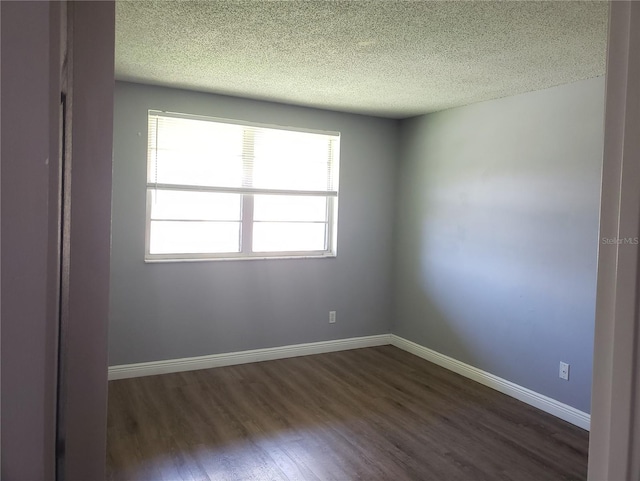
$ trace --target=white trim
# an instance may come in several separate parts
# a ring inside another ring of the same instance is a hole
[[[304,197],[308,196],[317,197],[338,197],[338,191],[334,190],[307,190],[285,189],[258,188],[252,187],[236,187],[214,186],[196,185],[172,184],[152,182],[147,181],[147,189],[176,191],[181,192],[197,192],[218,193],[241,194],[266,195],[274,195]],[[153,219],[157,221],[162,219]]]
[[[109,380],[114,380],[211,368],[295,357],[391,344],[396,347],[514,398],[589,431],[590,425],[590,415],[570,406],[440,353],[393,334],[377,335],[300,344],[195,357],[111,366],[109,368]]]
[[[424,359],[500,392],[535,407],[586,430],[590,430],[590,415],[577,409],[553,399],[457,360],[398,336],[391,334],[390,341],[392,345]]]
[[[178,372],[212,368],[233,365],[294,357],[385,345],[391,344],[389,334],[377,335],[300,344],[260,349],[209,355],[196,357],[131,364],[110,366],[108,372],[109,380],[121,379]]]
[[[153,109],[148,109],[148,116],[164,117],[168,117],[180,119],[187,119],[212,122],[217,123],[237,125],[259,129],[282,130],[323,135],[340,137],[341,133],[337,131],[330,131],[304,128],[292,126],[285,126],[273,124],[259,123],[242,120],[232,119],[202,115],[175,112]]]
[[[147,264],[177,263],[186,262],[235,261],[258,260],[273,260],[277,259],[282,260],[307,259],[336,259],[337,253],[327,253],[324,251],[300,251],[298,252],[284,252],[272,255],[261,255],[251,255],[235,257],[193,257],[194,255],[190,254],[184,255],[188,257],[177,257],[177,254],[154,254],[152,258],[145,258],[144,262]]]

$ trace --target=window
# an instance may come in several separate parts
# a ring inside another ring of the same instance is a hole
[[[309,257],[336,256],[338,183],[339,133],[295,130],[287,127],[264,126],[233,121],[154,111],[148,113],[147,224],[145,261],[217,259],[222,258]]]

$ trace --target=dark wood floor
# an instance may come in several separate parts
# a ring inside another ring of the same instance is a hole
[[[315,481],[492,480],[540,481],[586,479],[588,432],[391,346],[386,346],[243,365],[109,382],[108,477],[112,480],[265,480]]]

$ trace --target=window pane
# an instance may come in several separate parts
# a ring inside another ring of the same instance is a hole
[[[236,187],[242,186],[242,161],[241,154],[227,155],[222,152],[212,153],[181,150],[179,151],[157,151],[157,158],[154,151],[151,152],[152,158],[149,183],[213,186]],[[155,171],[155,160],[157,160],[157,171]]]
[[[151,219],[161,219],[176,220],[180,219],[191,220],[228,220],[239,221],[241,217],[241,194],[231,194],[200,192],[192,192],[161,190],[150,188],[151,198]]]
[[[158,120],[158,132],[156,137],[155,132],[155,117],[150,119],[150,141],[148,182],[193,185],[238,187],[242,182],[242,132],[237,126],[198,120],[163,117]]]
[[[239,252],[240,238],[240,222],[196,222],[188,221],[182,222],[160,221],[151,221],[150,232],[150,254],[183,254]]]
[[[256,195],[254,198],[254,219],[260,221],[318,221],[323,222],[327,220],[327,197],[269,195]]]
[[[253,186],[261,188],[292,189],[303,190],[329,190],[329,139],[323,135],[298,132],[270,130],[265,132],[257,132],[255,138],[253,168]]]
[[[325,244],[325,235],[326,223],[298,223],[276,222],[256,222],[253,226],[253,252],[260,252],[304,251],[323,251],[326,249]]]

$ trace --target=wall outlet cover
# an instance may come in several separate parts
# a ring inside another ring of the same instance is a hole
[[[559,376],[560,378],[568,381],[569,379],[569,374],[570,366],[569,364],[564,362],[560,362],[559,371]]]

